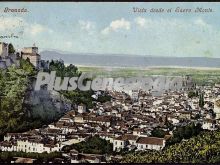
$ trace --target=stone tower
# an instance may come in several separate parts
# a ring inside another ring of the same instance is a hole
[[[3,42],[0,42],[0,55],[3,59],[4,58],[8,56],[8,44]]]

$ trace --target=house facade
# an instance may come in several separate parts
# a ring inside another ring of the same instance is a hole
[[[130,134],[126,134],[118,137],[113,140],[113,150],[115,151],[119,151],[126,148],[137,148],[137,150],[148,150],[146,149],[153,150],[160,150],[165,147],[165,142],[167,141],[163,138],[151,137],[142,137]]]
[[[165,140],[164,138],[150,137],[141,137],[137,140],[136,144],[137,142],[137,150],[147,150],[145,149],[152,150],[160,150],[164,148],[165,146]]]

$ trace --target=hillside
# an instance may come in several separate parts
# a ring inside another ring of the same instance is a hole
[[[5,133],[10,132],[22,132],[26,131],[30,129],[37,128],[41,127],[57,120],[67,111],[71,109],[71,104],[70,100],[61,93],[54,91],[48,91],[45,89],[38,91],[34,91],[34,86],[35,78],[37,71],[33,69],[32,64],[28,61],[20,59],[20,67],[18,68],[14,66],[8,67],[7,70],[3,69],[0,69],[0,93],[1,97],[0,122],[0,137],[2,137]],[[70,68],[70,70],[66,73],[75,73],[76,71]],[[61,68],[57,69],[55,66],[53,70],[61,70]]]
[[[194,137],[193,137],[186,141],[183,141],[174,145],[169,146],[164,149],[162,150],[164,151],[148,151],[135,153],[131,153],[124,156],[122,160],[119,162],[124,163],[219,163],[220,161],[220,147],[219,149],[220,141],[220,131],[207,132],[205,131]]]
[[[23,121],[26,117],[27,107],[23,104],[23,100],[25,95],[25,93],[30,83],[31,83],[29,77],[34,76],[32,75],[36,74],[31,64],[28,62],[24,60],[20,60],[21,65],[19,69],[14,66],[9,67],[7,70],[0,70],[0,89],[2,98],[1,101],[1,105],[0,126],[0,135],[5,134],[3,133],[18,130],[25,128],[28,124]]]

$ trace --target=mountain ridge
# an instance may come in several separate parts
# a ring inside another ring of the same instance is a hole
[[[48,60],[57,59],[61,59],[66,63],[71,63],[75,65],[97,66],[108,66],[129,67],[143,67],[150,66],[148,67],[157,66],[170,66],[191,67],[220,67],[220,58],[200,57],[173,57],[153,56],[149,55],[149,56],[136,55],[106,54],[105,55],[92,53],[63,53],[55,51],[47,50],[40,53],[43,58],[43,59]]]

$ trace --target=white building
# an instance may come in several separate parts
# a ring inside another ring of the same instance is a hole
[[[165,147],[165,139],[161,138],[153,137],[141,137],[137,140],[136,144],[137,142],[137,150],[147,150],[145,149],[154,150],[160,150]]]
[[[127,134],[126,135],[120,136],[114,139],[113,142],[113,151],[119,151],[130,146],[137,147],[137,150],[144,150],[148,149],[153,150],[160,150],[165,147],[165,140],[164,138],[150,137],[139,137],[135,135]]]
[[[58,143],[54,144],[54,141],[50,139],[44,139],[41,137],[37,135],[33,136],[27,136],[24,134],[8,133],[5,137],[4,135],[4,141],[0,142],[0,150],[3,151],[17,151],[40,153],[46,152],[48,153],[57,151],[61,151],[61,143]]]
[[[214,111],[213,109],[214,113],[216,113],[216,119],[220,119],[220,105],[219,107],[220,98],[218,101],[217,99],[214,103]]]
[[[117,137],[117,138],[113,140],[113,151],[119,151],[123,149],[128,145],[128,141],[127,140],[124,136],[121,136]]]
[[[127,134],[120,136],[114,139],[113,142],[113,151],[120,151],[120,150],[125,148],[129,146],[129,145],[132,146],[136,146],[136,142],[138,138],[138,136],[131,134]]]
[[[36,142],[25,140],[18,140],[16,144],[11,144],[10,142],[4,141],[0,143],[0,150],[3,151],[18,151],[16,152],[22,151],[28,153],[28,152],[37,153],[41,153],[46,152],[48,153],[57,151],[61,151],[61,145],[57,144],[55,145],[48,144],[44,144],[40,142]]]
[[[16,151],[16,147],[18,146],[12,144],[12,143],[7,141],[4,141],[0,142],[0,151],[8,151],[13,152],[11,151]]]
[[[208,130],[216,130],[217,129],[216,126],[216,121],[211,119],[207,119],[203,121],[202,128]]]
[[[81,114],[86,112],[86,106],[84,104],[80,104],[79,106],[78,104],[78,113],[82,113]]]
[[[54,145],[50,144],[44,144],[41,142],[25,140],[18,140],[17,143],[17,149],[16,151],[30,152],[41,153],[45,152],[49,153],[51,152],[60,151],[61,149],[61,145],[58,144]]]
[[[132,90],[127,93],[131,96],[131,99],[137,101],[138,100],[139,90]]]
[[[180,120],[176,117],[168,117],[168,120],[172,122],[173,125],[179,124],[180,122]]]

